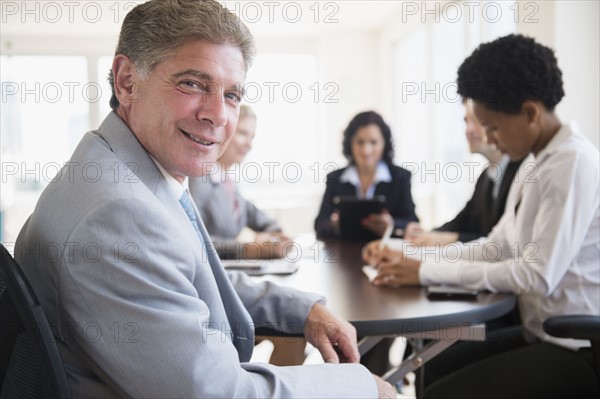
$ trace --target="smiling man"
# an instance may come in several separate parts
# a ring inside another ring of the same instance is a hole
[[[562,124],[554,110],[564,95],[562,75],[552,50],[523,35],[510,35],[481,45],[463,62],[458,71],[458,91],[461,96],[473,99],[474,114],[486,130],[488,140],[514,161],[533,154],[528,176],[519,176],[519,183],[511,188],[504,215],[487,237],[471,245],[457,246],[463,256],[446,261],[410,258],[397,249],[387,248],[380,251],[377,242],[369,244],[364,251],[365,261],[378,265],[380,272],[374,283],[384,286],[451,284],[478,290],[516,293],[522,321],[520,325],[496,330],[482,343],[459,343],[428,363],[426,375],[426,398],[460,397],[467,398],[512,398],[595,397],[600,393],[589,352],[578,350],[590,345],[589,341],[552,338],[543,332],[542,323],[547,318],[564,315],[600,315],[600,275],[598,265],[600,249],[599,151],[593,144],[577,131],[574,125]]]
[[[225,272],[187,191],[187,177],[201,175],[222,154],[235,131],[244,82],[254,51],[253,37],[237,17],[212,0],[154,0],[135,7],[125,18],[111,72],[113,110],[96,131],[86,133],[66,166],[44,192],[19,236],[14,254],[31,282],[52,327],[74,397],[198,398],[203,397],[376,397],[396,397],[391,386],[357,363],[356,331],[350,324],[335,317],[322,304],[323,298],[267,283],[255,285],[243,274]],[[318,348],[328,364],[307,367],[283,367],[247,363],[253,350],[255,326],[305,333],[307,340]],[[46,250],[60,248],[59,254]]]
[[[204,41],[192,41],[181,44],[177,50],[153,68],[148,79],[142,79],[131,59],[123,54],[116,54],[113,64],[115,93],[121,104],[116,110],[117,115],[128,125],[141,144],[169,174],[181,183],[189,176],[202,174],[204,163],[214,161],[223,153],[235,130],[242,95],[241,88],[245,80],[246,68],[242,53],[236,46],[227,44],[215,44]]]

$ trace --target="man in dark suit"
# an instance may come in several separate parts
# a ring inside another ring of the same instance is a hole
[[[422,245],[445,245],[456,241],[467,242],[486,236],[498,222],[504,212],[506,202],[509,191],[522,160],[511,160],[507,157],[502,155],[493,144],[488,143],[485,130],[479,123],[473,114],[472,103],[466,98],[463,102],[465,109],[466,136],[470,152],[483,155],[489,163],[478,179],[472,196],[463,209],[457,214],[455,218],[430,232],[425,232],[418,223],[411,223],[407,225],[404,238]]]

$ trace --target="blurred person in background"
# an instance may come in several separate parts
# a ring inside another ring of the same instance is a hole
[[[335,237],[340,235],[338,211],[336,207],[336,198],[343,196],[353,196],[358,198],[371,199],[377,196],[385,196],[384,212],[376,214],[371,214],[362,221],[362,225],[372,233],[373,238],[381,237],[389,224],[393,224],[396,237],[402,234],[403,230],[409,222],[418,222],[411,193],[411,172],[393,164],[394,150],[391,130],[380,114],[373,111],[358,113],[350,122],[343,133],[343,154],[349,162],[348,166],[327,174],[326,186],[319,212],[314,225],[318,237]]]
[[[189,190],[200,211],[203,221],[221,259],[258,258],[282,258],[291,241],[274,219],[269,216],[241,195],[235,181],[235,173],[229,171],[244,160],[245,156],[251,149],[256,132],[257,120],[256,115],[248,105],[241,105],[239,119],[234,136],[224,152],[207,175],[189,179]],[[251,229],[255,233],[253,241],[241,241],[237,238],[245,227]]]
[[[464,98],[463,103],[465,111],[466,137],[471,154],[482,154],[489,163],[477,180],[472,197],[454,219],[429,232],[423,230],[420,224],[415,222],[410,222],[405,229],[404,238],[417,244],[429,246],[438,245],[445,245],[457,241],[466,242],[487,236],[499,220],[504,212],[507,197],[513,181],[523,160],[512,161],[498,150],[494,144],[488,142],[485,130],[479,123],[473,113],[473,102]]]

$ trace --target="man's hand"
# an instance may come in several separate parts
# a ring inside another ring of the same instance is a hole
[[[378,398],[383,399],[396,399],[398,394],[396,390],[391,384],[384,380],[379,376],[373,375],[375,379],[378,389]]]
[[[245,243],[243,254],[244,258],[253,259],[270,259],[283,258],[291,247],[289,244],[293,241],[288,236],[280,232],[270,232],[272,233],[263,232],[255,234],[255,242]]]
[[[357,345],[356,329],[349,323],[333,315],[326,307],[317,302],[311,309],[305,322],[304,331],[307,341],[319,350],[325,362],[330,363],[357,363],[360,358]]]
[[[412,241],[414,242],[422,235],[426,233],[425,231],[418,222],[409,222],[405,228],[404,233],[404,239],[408,241]]]

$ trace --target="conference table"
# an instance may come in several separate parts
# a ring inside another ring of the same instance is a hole
[[[515,308],[516,299],[513,294],[480,292],[474,300],[429,300],[424,287],[374,287],[362,271],[361,250],[365,242],[336,240],[323,242],[312,239],[292,251],[287,255],[288,260],[297,261],[298,271],[290,275],[266,275],[255,279],[273,281],[280,285],[317,293],[327,298],[327,305],[333,312],[352,323],[361,337],[365,337],[359,344],[361,356],[386,336],[406,336],[413,346],[413,354],[398,367],[385,374],[383,378],[393,383],[401,380],[407,373],[417,369],[439,353],[458,341],[481,341],[485,339],[485,322],[506,315]],[[422,377],[417,384],[417,392],[421,391]],[[422,346],[425,339],[428,343]]]

